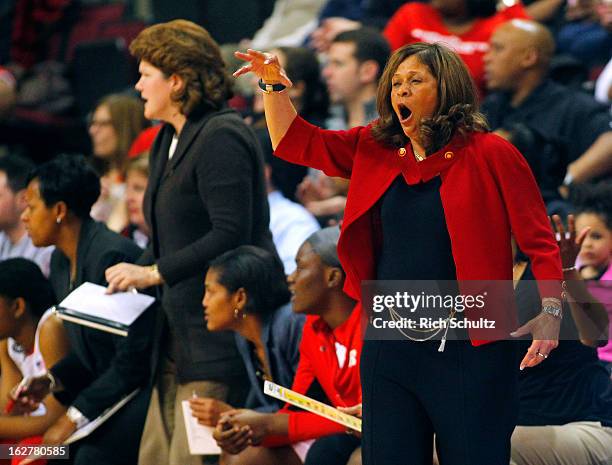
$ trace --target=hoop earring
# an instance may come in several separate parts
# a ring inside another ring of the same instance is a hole
[[[235,308],[234,311],[234,319],[239,319],[240,311],[238,308]],[[246,318],[246,313],[243,312],[242,315],[242,319]]]

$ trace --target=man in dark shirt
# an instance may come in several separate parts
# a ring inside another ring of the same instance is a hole
[[[606,149],[605,144],[593,144],[599,137],[610,131],[610,116],[606,107],[598,103],[590,96],[555,83],[547,78],[550,61],[554,52],[554,39],[548,30],[536,22],[524,20],[513,20],[498,27],[491,39],[490,50],[484,57],[487,87],[493,92],[483,101],[482,109],[494,130],[502,128],[511,132],[513,127],[520,125],[532,131],[539,144],[535,157],[547,152],[549,160],[529,160],[540,186],[542,181],[570,184],[572,180],[585,181],[603,173],[594,169],[573,173],[574,162],[584,156],[596,159],[610,157],[610,151]]]

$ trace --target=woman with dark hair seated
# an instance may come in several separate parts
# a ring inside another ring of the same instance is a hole
[[[274,255],[264,250],[253,246],[241,246],[220,256],[211,262],[205,281],[205,294],[203,302],[206,324],[209,331],[231,330],[235,332],[236,344],[246,367],[251,387],[244,407],[263,412],[275,412],[283,405],[263,392],[263,381],[268,380],[287,387],[291,387],[299,359],[298,349],[305,319],[303,315],[293,313],[289,304],[290,295],[283,268]],[[203,424],[216,427],[220,414],[234,407],[219,400],[208,398],[190,399],[193,414]]]
[[[65,412],[65,408],[52,396],[47,396],[41,405],[31,412],[29,408],[25,412],[11,400],[13,388],[26,377],[41,376],[69,352],[69,342],[61,321],[54,316],[50,307],[55,304],[55,297],[49,283],[36,263],[23,258],[12,258],[0,262],[0,367],[2,375],[0,379],[0,410],[4,413],[0,418],[0,440],[10,439],[13,444],[24,438],[43,434],[54,421]]]
[[[361,402],[358,362],[362,346],[361,315],[355,308],[355,302],[342,291],[345,275],[340,265],[336,249],[340,229],[333,227],[314,232],[301,246],[296,257],[297,268],[288,278],[294,312],[307,315],[299,350],[300,359],[292,389],[298,392],[324,401],[334,406],[351,407]],[[224,465],[297,465],[304,463],[346,464],[349,458],[360,445],[360,440],[354,436],[347,435],[343,426],[312,413],[296,410],[288,406],[275,413],[265,413],[242,409],[225,412],[217,425],[215,436],[223,452],[220,463]],[[259,444],[266,447],[251,447]]]
[[[68,322],[64,323],[72,348],[69,354],[54,365],[46,376],[36,378],[24,394],[24,400],[40,400],[41,396],[51,392],[68,410],[45,433],[44,444],[59,444],[69,437],[74,431],[97,417],[105,410],[136,389],[143,388],[140,393],[109,420],[90,435],[78,442],[71,454],[74,464],[135,464],[149,397],[146,387],[150,372],[150,335],[153,330],[153,312],[150,308],[133,323],[126,338]],[[30,176],[26,194],[27,206],[22,217],[33,243],[37,246],[56,246],[51,261],[50,281],[59,302],[84,281],[106,286],[104,272],[108,267],[119,262],[135,260],[142,252],[133,242],[109,230],[104,224],[93,222],[89,213],[100,192],[99,178],[83,156],[61,156],[36,168]]]

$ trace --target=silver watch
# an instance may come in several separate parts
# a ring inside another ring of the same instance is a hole
[[[543,305],[541,311],[545,313],[549,314],[555,317],[556,318],[561,319],[562,317],[562,310],[561,306],[551,305]]]

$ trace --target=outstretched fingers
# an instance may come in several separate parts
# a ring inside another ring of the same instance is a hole
[[[237,78],[238,77],[248,73],[252,71],[252,65],[248,64],[241,67],[233,73],[233,76]]]
[[[235,57],[246,62],[245,64],[233,73],[233,77],[239,77],[251,72],[255,74],[265,82],[269,82],[274,83],[279,82],[287,87],[291,87],[292,83],[280,65],[278,57],[272,54],[251,49],[249,49],[245,52],[237,51],[234,52]]]

